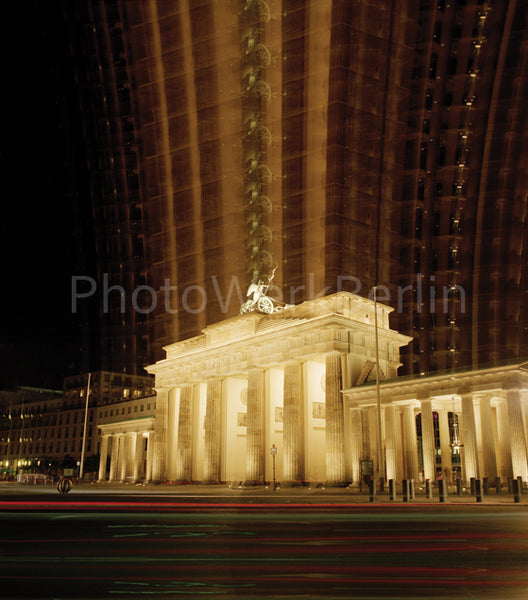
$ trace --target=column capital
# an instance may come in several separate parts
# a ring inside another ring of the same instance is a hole
[[[171,389],[175,386],[159,386],[161,387],[156,387],[154,388],[156,392],[157,395],[164,394],[168,393],[170,389]]]
[[[282,363],[285,367],[288,366],[298,366],[302,365],[305,361],[305,359],[303,358],[289,358],[289,359],[282,361]]]
[[[264,372],[266,371],[268,367],[254,364],[250,365],[247,370],[248,374],[251,372],[260,372],[258,373]]]
[[[323,353],[323,356],[327,357],[332,356],[342,356],[348,354],[348,351],[335,349],[333,349]]]
[[[474,399],[479,401],[483,399],[489,399],[491,400],[496,394],[492,391],[478,391],[473,394]]]

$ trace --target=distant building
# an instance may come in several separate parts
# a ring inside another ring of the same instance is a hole
[[[63,416],[61,412],[62,391],[25,387],[21,387],[12,391],[0,391],[0,472],[11,475],[24,470],[30,471],[41,470],[47,472],[57,460],[61,459],[75,448],[76,437],[69,436],[78,417],[77,413],[69,413],[68,417],[72,427],[56,427],[62,424]],[[61,435],[67,431],[68,435]]]
[[[22,387],[16,390],[0,392],[1,417],[0,422],[0,470],[9,474],[20,472],[56,472],[65,464],[74,469],[78,467],[82,452],[83,439],[85,440],[84,457],[97,456],[100,451],[99,418],[104,422],[108,412],[119,413],[121,404],[129,400],[149,397],[154,394],[152,377],[131,376],[126,374],[106,372],[95,373],[66,377],[62,391]],[[90,393],[87,404],[88,381],[90,377]],[[86,435],[83,429],[86,415]],[[94,464],[98,468],[98,458]]]

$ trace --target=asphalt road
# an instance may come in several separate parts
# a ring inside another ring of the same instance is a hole
[[[22,496],[16,505],[11,496],[0,503],[0,596],[7,599],[140,598],[316,598],[483,599],[528,599],[528,511],[526,505],[352,504],[337,503],[277,502],[273,504],[218,502],[214,496],[198,502],[153,500],[151,496],[117,497],[115,502],[101,501],[101,495],[41,496]]]

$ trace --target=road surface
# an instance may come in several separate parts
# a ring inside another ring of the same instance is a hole
[[[526,506],[446,505],[312,505],[306,504],[234,505],[209,502],[197,503],[146,502],[144,498],[126,502],[76,501],[70,497],[62,503],[22,502],[17,506],[3,503],[0,509],[0,532],[2,559],[0,570],[0,596],[7,599],[139,598],[244,598],[251,599],[320,598],[479,599],[528,599],[528,513]]]

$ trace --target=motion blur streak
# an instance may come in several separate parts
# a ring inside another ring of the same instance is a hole
[[[216,510],[205,504],[198,511],[145,511],[142,503],[132,512],[128,508],[97,512],[97,503],[90,503],[91,510],[39,511],[10,510],[0,514],[0,545],[4,559],[0,565],[0,589],[5,598],[96,598],[100,600],[117,597],[196,598],[203,595],[211,596],[277,599],[292,598],[433,598],[496,600],[500,598],[526,599],[528,586],[528,517],[525,509],[489,509],[481,512],[462,507],[445,511],[416,508],[401,511],[389,506],[382,510],[351,511],[347,509],[287,511],[266,510],[241,512]]]

